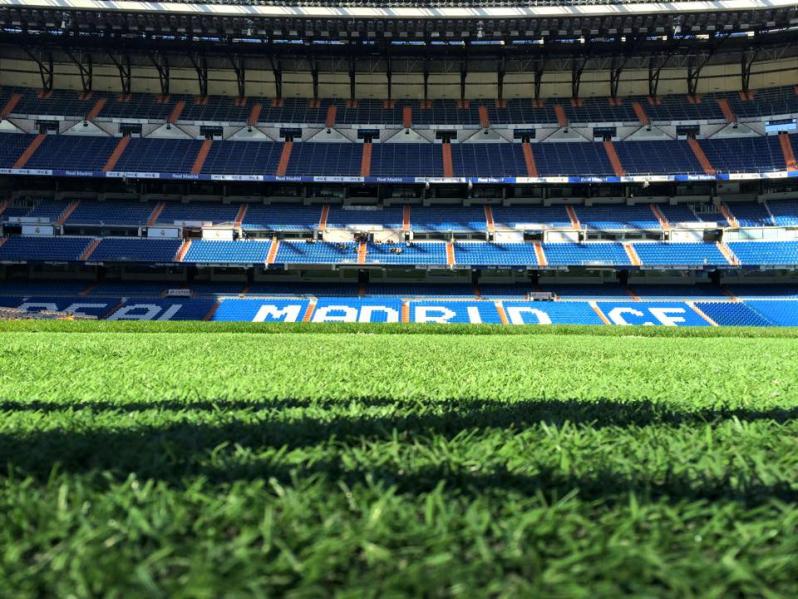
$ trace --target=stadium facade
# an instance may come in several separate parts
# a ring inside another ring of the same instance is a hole
[[[798,58],[796,54],[798,11],[793,3],[763,1],[647,3],[576,2],[468,3],[281,2],[149,3],[94,0],[7,1],[0,4],[0,305],[27,310],[64,311],[101,318],[391,322],[476,322],[513,324],[798,325]]]

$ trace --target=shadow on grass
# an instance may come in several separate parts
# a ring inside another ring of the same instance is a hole
[[[268,432],[272,426],[282,430],[288,425],[303,428],[323,427],[319,440],[340,433],[342,427],[358,436],[369,436],[394,429],[416,432],[444,432],[450,429],[504,427],[511,426],[522,427],[542,423],[557,425],[568,423],[593,427],[671,425],[711,423],[735,418],[741,421],[771,420],[782,423],[798,418],[798,407],[757,410],[746,408],[705,408],[694,410],[676,410],[672,404],[653,402],[649,400],[623,401],[608,399],[588,400],[566,399],[539,399],[504,401],[479,399],[407,400],[393,398],[354,397],[347,399],[310,399],[286,398],[254,401],[225,399],[196,401],[161,400],[117,403],[110,401],[59,402],[0,400],[0,413],[28,412],[47,414],[78,412],[133,414],[141,412],[234,414],[237,418],[244,414],[261,415],[272,414],[275,418],[258,424],[258,429]],[[288,419],[278,413],[287,410],[314,410],[331,411],[323,420],[316,418]],[[351,407],[360,409],[391,408],[396,413],[354,417],[337,415]]]
[[[697,482],[671,474],[663,480],[635,479],[623,474],[602,470],[600,464],[587,477],[575,477],[559,471],[538,468],[534,474],[511,472],[500,463],[483,472],[470,472],[455,463],[420,468],[376,465],[372,468],[346,467],[330,455],[347,446],[358,447],[368,441],[413,440],[439,436],[450,439],[463,432],[497,429],[521,430],[541,424],[591,427],[700,426],[730,420],[788,422],[798,417],[798,408],[765,410],[725,409],[684,412],[649,401],[623,402],[615,401],[533,400],[508,403],[482,400],[456,400],[421,402],[375,398],[346,401],[289,399],[249,402],[243,401],[163,402],[113,404],[109,402],[58,403],[0,401],[0,415],[16,412],[37,413],[66,418],[77,412],[128,414],[156,410],[176,419],[201,412],[220,413],[219,423],[175,421],[158,426],[126,421],[116,428],[62,430],[54,429],[15,434],[0,433],[0,461],[8,471],[46,481],[54,471],[79,474],[111,473],[110,480],[124,480],[130,473],[178,485],[200,475],[215,483],[272,478],[287,482],[298,476],[352,484],[372,481],[395,487],[401,492],[421,494],[444,482],[447,490],[476,496],[495,491],[537,492],[554,499],[576,490],[582,499],[606,500],[635,491],[645,495],[682,499],[733,499],[752,504],[774,498],[797,503],[798,490],[785,483],[766,484],[756,481],[730,483],[731,476]],[[327,447],[310,466],[298,468],[256,457],[268,449],[306,450],[333,442],[334,448]],[[346,411],[393,407],[395,413],[346,415]],[[244,461],[230,454],[237,445],[256,456]]]

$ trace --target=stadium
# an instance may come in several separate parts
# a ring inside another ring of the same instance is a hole
[[[13,596],[528,595],[796,595],[796,472],[798,373],[798,5],[788,0],[691,0],[657,3],[634,0],[174,0],[0,0],[0,459],[0,585]]]

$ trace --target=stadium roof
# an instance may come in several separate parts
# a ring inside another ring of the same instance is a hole
[[[655,81],[664,64],[684,66],[692,90],[705,64],[742,64],[743,79],[747,80],[753,62],[794,57],[798,49],[798,5],[792,0],[689,0],[678,2],[598,2],[537,0],[511,6],[502,0],[465,6],[448,0],[435,0],[446,6],[412,6],[409,0],[391,0],[392,6],[361,0],[328,5],[329,0],[275,2],[262,0],[240,5],[240,0],[219,0],[215,3],[177,2],[140,2],[129,0],[0,0],[0,52],[7,57],[26,56],[38,63],[45,89],[50,86],[53,58],[75,62],[81,71],[91,72],[91,64],[111,61],[130,80],[129,64],[155,64],[166,81],[170,65],[196,68],[204,80],[206,68],[231,68],[242,81],[244,59],[268,66],[280,81],[283,71],[310,69],[317,74],[320,62],[332,62],[321,70],[348,71],[353,82],[355,72],[459,72],[462,80],[469,71],[533,72],[569,70],[575,91],[583,70],[588,67],[620,72],[622,68],[648,68],[650,81]]]
[[[387,40],[392,43],[480,41],[533,45],[554,42],[572,44],[571,53],[580,53],[579,46],[610,39],[615,43],[631,36],[644,36],[649,43],[665,40],[681,43],[697,42],[719,36],[783,34],[798,33],[798,5],[792,0],[726,0],[655,3],[646,2],[553,4],[546,0],[521,6],[379,6],[366,0],[354,0],[352,5],[324,6],[329,0],[318,0],[313,4],[280,4],[267,0],[257,4],[207,3],[183,2],[139,2],[128,0],[0,0],[0,24],[6,33],[22,32],[60,37],[71,33],[86,37],[97,35],[128,38],[165,36],[176,39],[194,36],[193,43],[202,41],[254,44],[284,39],[305,42],[309,40]]]
[[[71,11],[116,11],[146,13],[158,12],[188,15],[263,17],[428,19],[432,18],[457,19],[500,19],[570,17],[605,15],[643,15],[660,14],[675,18],[690,12],[711,13],[763,11],[796,8],[795,0],[682,0],[675,2],[655,2],[636,0],[622,2],[610,0],[487,0],[434,0],[422,2],[411,0],[290,0],[286,1],[264,0],[180,0],[169,2],[143,2],[132,0],[0,0],[0,6],[34,9],[55,9]]]

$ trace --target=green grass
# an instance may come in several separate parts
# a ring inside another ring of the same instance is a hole
[[[0,323],[0,596],[233,597],[253,596],[542,595],[568,596],[797,596],[798,590],[798,348],[794,331],[574,328],[263,326],[159,323]]]

